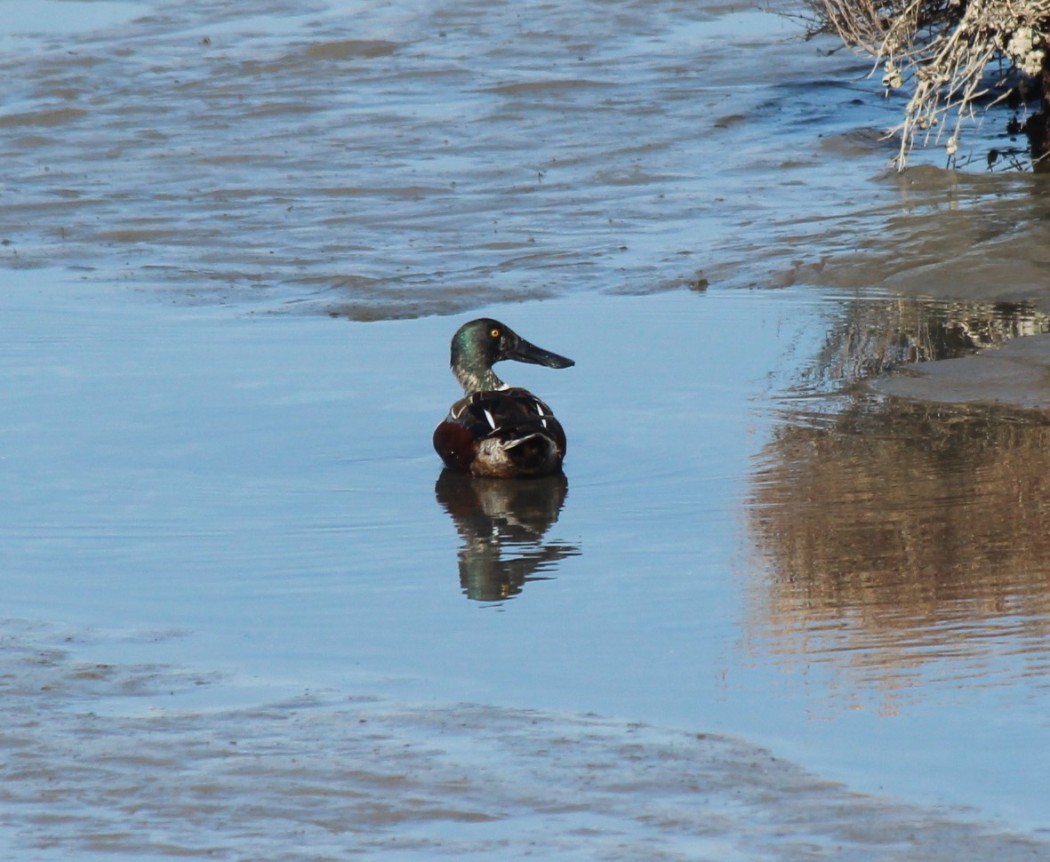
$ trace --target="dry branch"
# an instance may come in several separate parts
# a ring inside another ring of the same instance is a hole
[[[991,94],[1002,97],[1015,82],[1025,91],[1046,97],[1050,81],[1050,0],[802,0],[814,15],[812,31],[836,33],[847,45],[874,57],[884,73],[882,81],[888,90],[903,89],[912,91],[901,123],[893,129],[902,140],[896,163],[902,168],[915,142],[943,141],[950,158],[956,153],[964,123],[975,115],[975,108]],[[1033,152],[1033,158],[1043,158],[1045,152]]]

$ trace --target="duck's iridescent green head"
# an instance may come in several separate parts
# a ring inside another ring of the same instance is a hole
[[[538,347],[525,340],[501,322],[488,318],[480,318],[465,324],[454,334],[451,345],[451,365],[453,372],[466,392],[487,391],[505,388],[505,384],[492,372],[492,364],[508,359],[556,368],[565,368],[575,365],[574,361]]]

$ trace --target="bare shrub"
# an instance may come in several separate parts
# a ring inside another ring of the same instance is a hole
[[[892,130],[900,135],[901,144],[897,159],[898,168],[903,168],[908,154],[917,141],[926,146],[932,139],[943,143],[951,161],[956,154],[964,124],[975,116],[976,108],[995,103],[1012,93],[1023,104],[1031,98],[1043,98],[1045,102],[1050,82],[1050,0],[802,0],[812,14],[811,33],[828,32],[836,34],[848,45],[874,57],[886,89],[911,91],[902,122]],[[1046,120],[1028,118],[1024,128],[1031,143],[1033,160],[1043,160],[1047,152]]]

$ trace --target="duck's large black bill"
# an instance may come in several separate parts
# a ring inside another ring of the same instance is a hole
[[[566,368],[574,365],[575,361],[536,346],[517,336],[516,343],[506,353],[506,358],[528,363],[538,364],[553,368]]]

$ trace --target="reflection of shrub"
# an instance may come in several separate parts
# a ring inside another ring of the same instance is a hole
[[[806,383],[812,387],[823,381],[839,385],[887,373],[907,364],[962,356],[1024,336],[1050,332],[1050,318],[1025,304],[962,302],[891,299],[883,301],[863,300],[845,305],[840,317],[830,329],[816,362],[806,373]]]
[[[884,72],[882,80],[887,89],[904,89],[912,93],[901,123],[895,130],[902,136],[897,166],[903,168],[907,154],[918,139],[943,141],[949,157],[955,156],[963,123],[972,116],[977,105],[997,100],[1012,92],[1024,102],[1031,97],[1047,99],[1050,79],[1050,0],[803,0],[816,17],[813,31],[836,33],[847,44],[875,57]],[[1024,127],[1030,140],[1033,159],[1046,161],[1048,147],[1045,114],[1030,117]],[[989,153],[989,166],[994,160],[995,150]]]
[[[1050,654],[1050,431],[1048,417],[993,408],[951,408],[894,400],[859,403],[839,416],[780,425],[758,464],[747,509],[753,546],[766,576],[750,616],[755,640],[806,664],[820,657],[846,661],[852,671],[890,685],[926,662],[955,662],[954,673],[1002,648],[1002,632],[1026,632],[1019,643],[1033,665],[1046,669]]]

